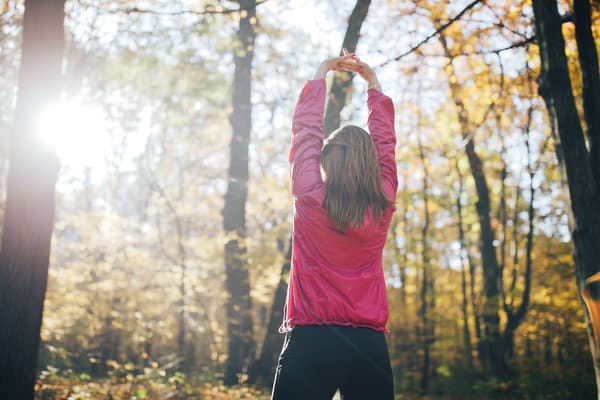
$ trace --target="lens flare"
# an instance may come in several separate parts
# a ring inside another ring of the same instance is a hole
[[[56,103],[46,108],[39,119],[38,134],[43,141],[55,149],[62,165],[75,168],[88,167],[97,167],[104,163],[104,152],[106,148],[107,140],[106,122],[100,109],[92,106],[82,105],[79,101],[71,100]]]

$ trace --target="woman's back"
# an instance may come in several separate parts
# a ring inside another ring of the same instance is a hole
[[[382,190],[390,202],[376,219],[368,208],[361,224],[343,228],[338,227],[324,207],[327,187],[321,173],[321,162],[323,142],[322,120],[325,98],[325,80],[313,80],[306,84],[297,103],[293,121],[293,137],[290,158],[292,169],[292,189],[294,196],[294,222],[292,268],[288,298],[288,310],[284,326],[329,324],[371,328],[383,332],[388,316],[388,308],[382,264],[382,252],[394,207],[393,203],[397,186],[394,150],[395,145],[393,104],[389,98],[379,91],[372,89],[368,91],[369,120],[368,125],[377,152]]]
[[[389,313],[382,264],[382,253],[394,208],[397,180],[395,158],[394,111],[392,101],[382,93],[376,76],[372,69],[353,55],[346,55],[325,60],[318,68],[314,79],[306,84],[297,102],[292,125],[293,136],[290,157],[294,213],[292,261],[286,306],[287,311],[282,328],[287,333],[277,367],[271,400],[329,400],[338,388],[344,399],[355,400],[370,398],[392,400],[394,396],[392,370],[384,334]],[[358,127],[346,126],[333,133],[325,143],[322,127],[326,88],[324,76],[333,69],[344,69],[359,73],[368,83],[369,133]]]

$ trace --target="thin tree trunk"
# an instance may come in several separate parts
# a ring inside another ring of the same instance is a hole
[[[181,223],[179,218],[175,216],[175,220],[177,229],[178,247],[180,257],[179,286],[179,302],[178,306],[179,308],[178,337],[177,341],[179,358],[183,364],[184,369],[188,370],[190,366],[187,362],[185,341],[186,335],[186,291],[187,269],[185,255],[185,249],[182,242],[182,238]]]
[[[467,286],[465,262],[466,242],[463,225],[463,217],[461,196],[463,191],[463,178],[457,162],[456,168],[458,173],[459,183],[459,188],[457,193],[456,202],[458,218],[458,231],[460,248],[461,268],[461,280],[462,302],[463,326],[463,333],[465,352],[467,355],[467,366],[472,370],[473,364],[471,333],[469,326],[468,309],[468,301]],[[468,259],[470,265],[470,256]]]
[[[165,204],[167,209],[172,216],[177,240],[177,256],[171,255],[165,246],[164,237],[162,233],[160,216],[157,213],[157,218],[156,222],[159,235],[159,244],[162,249],[164,256],[175,266],[179,266],[178,280],[179,298],[177,302],[178,316],[177,343],[178,355],[180,362],[186,370],[192,365],[187,362],[189,359],[186,348],[186,314],[185,310],[187,293],[186,289],[187,273],[187,254],[184,243],[184,229],[182,221],[178,214],[176,205],[171,200],[166,192],[156,179],[155,175],[152,172],[148,171],[146,178],[151,186],[158,194]],[[179,183],[180,198],[182,196],[183,186],[183,182],[180,178]]]
[[[482,334],[481,329],[481,321],[479,309],[479,303],[477,294],[475,289],[476,273],[476,266],[472,259],[469,248],[470,247],[465,245],[466,255],[467,259],[467,263],[469,267],[469,281],[471,301],[471,306],[473,310],[474,320],[475,333],[475,337],[478,343],[481,341]]]
[[[54,192],[58,169],[58,161],[55,154],[41,143],[36,131],[40,114],[47,105],[58,98],[61,86],[64,43],[64,0],[26,0],[23,27],[22,56],[14,128],[11,136],[10,163],[7,186],[7,198],[0,252],[0,398],[5,399],[32,399],[34,395],[34,385],[44,299],[46,290],[52,232],[54,221]]]
[[[494,244],[495,236],[491,223],[491,206],[488,186],[483,167],[483,162],[476,152],[473,135],[473,130],[468,113],[460,97],[458,80],[454,71],[453,59],[444,35],[439,35],[439,39],[446,54],[450,60],[448,64],[449,83],[451,95],[456,107],[458,120],[461,127],[463,137],[466,142],[465,151],[468,159],[478,198],[476,206],[480,229],[480,247],[482,259],[484,282],[484,299],[483,310],[484,332],[479,346],[482,363],[485,371],[489,372],[498,377],[505,376],[507,369],[503,356],[502,339],[500,332],[500,320],[498,311],[500,302],[499,279],[499,268]]]
[[[575,248],[575,265],[578,286],[584,300],[586,295],[586,281],[600,272],[597,254],[600,243],[600,196],[598,182],[594,179],[593,166],[596,156],[588,153],[585,142],[583,128],[576,109],[565,53],[565,44],[561,28],[561,22],[556,0],[533,0],[533,7],[537,40],[540,51],[541,69],[539,79],[539,91],[545,102],[551,118],[555,118],[562,145],[562,152],[565,165],[575,226],[573,237]],[[600,349],[598,345],[598,332],[594,332],[593,324],[597,323],[600,328],[600,321],[594,321],[593,316],[600,315],[600,302],[593,301],[586,303],[588,313],[586,315],[591,351],[596,373],[596,384],[600,385]],[[576,18],[579,29],[586,28],[586,11],[583,4],[578,3],[576,11],[580,13]],[[591,85],[584,86],[583,103],[588,102],[594,96],[599,97]],[[588,56],[596,50],[585,42],[580,50]],[[595,72],[582,65],[582,73],[598,76],[597,61]],[[590,115],[589,111],[585,113],[587,127],[594,126],[594,121],[587,120]],[[590,140],[598,138],[597,133],[589,132]],[[583,45],[580,38],[577,45]],[[594,110],[592,114],[598,114],[598,110]],[[582,32],[577,36],[585,36]]]
[[[398,266],[401,285],[399,289],[399,295],[401,308],[400,313],[405,316],[406,308],[406,270],[408,263],[408,254],[407,247],[409,235],[408,228],[408,203],[404,194],[407,190],[406,186],[407,178],[406,173],[401,181],[403,182],[403,186],[399,188],[399,193],[402,193],[401,198],[401,203],[400,207],[403,211],[401,221],[402,225],[403,243],[403,250],[397,245],[399,217],[394,217],[391,227],[392,236],[394,244],[393,246],[395,259],[396,263]]]
[[[347,71],[335,71],[328,95],[328,100],[324,117],[324,129],[325,137],[340,126],[340,113],[351,97],[353,74]],[[360,31],[367,15],[371,0],[357,0],[357,1],[348,21],[348,26],[343,40],[342,49],[346,48],[350,53],[354,53],[360,36]],[[340,50],[340,55],[342,54],[342,50]]]
[[[234,51],[233,111],[230,120],[233,132],[231,143],[229,178],[224,207],[224,229],[227,240],[225,246],[226,289],[229,296],[226,305],[228,337],[228,357],[225,370],[224,385],[232,385],[238,383],[238,374],[243,373],[252,357],[255,346],[253,333],[252,308],[246,245],[246,203],[248,187],[249,147],[251,124],[251,88],[252,66],[256,33],[254,26],[256,22],[256,0],[239,0],[240,7],[247,11],[240,14],[238,33],[238,45]]]
[[[507,320],[504,332],[504,344],[503,348],[507,357],[512,357],[514,352],[514,332],[522,322],[525,316],[529,303],[530,299],[532,268],[532,257],[534,226],[535,211],[534,207],[535,197],[535,191],[533,185],[533,180],[535,173],[531,160],[530,137],[530,127],[532,120],[532,114],[533,110],[531,106],[528,110],[525,131],[527,135],[526,141],[528,162],[529,187],[530,195],[528,210],[528,230],[526,242],[525,257],[524,289],[521,298],[521,302],[516,312],[514,310],[514,292],[516,284],[517,274],[514,269],[511,285],[510,304],[504,303],[503,305]],[[518,247],[517,238],[517,230],[515,230],[515,253]],[[518,226],[516,218],[513,225]],[[516,261],[513,267],[516,268]],[[517,208],[517,203],[514,208]]]
[[[391,227],[392,236],[394,239],[394,252],[395,260],[398,266],[399,272],[399,276],[401,284],[399,290],[399,295],[401,307],[400,313],[404,313],[406,310],[406,267],[408,260],[408,256],[406,248],[407,239],[408,239],[406,230],[407,218],[406,219],[407,212],[405,207],[402,219],[404,239],[404,247],[401,252],[400,247],[396,244],[396,240],[398,233],[398,219],[395,220]]]
[[[249,383],[267,387],[271,385],[274,375],[279,353],[283,344],[283,337],[278,332],[278,328],[282,322],[283,318],[283,305],[286,299],[288,283],[287,281],[290,270],[291,260],[292,242],[290,237],[288,244],[288,249],[285,256],[285,261],[281,269],[279,283],[275,292],[274,298],[263,345],[260,355],[251,368],[249,374]]]
[[[430,349],[434,339],[434,332],[433,319],[430,314],[433,308],[433,290],[434,286],[429,253],[429,229],[430,223],[429,200],[429,171],[427,165],[421,140],[419,135],[418,143],[419,149],[419,155],[423,168],[423,183],[424,221],[422,229],[422,258],[423,268],[421,292],[421,304],[420,313],[422,328],[422,347],[423,355],[420,388],[422,394],[426,394],[429,388],[430,368]]]
[[[480,343],[482,335],[481,330],[481,322],[478,295],[476,289],[476,265],[472,257],[469,244],[467,243],[466,236],[464,241],[461,245],[464,251],[464,255],[466,258],[469,274],[469,289],[470,301],[473,312],[474,320],[475,338],[477,343]],[[458,172],[461,180],[463,179],[462,174],[459,170]]]
[[[408,248],[410,235],[408,219],[409,215],[408,208],[408,201],[406,196],[404,192],[408,189],[407,184],[408,180],[407,173],[405,173],[403,181],[403,192],[401,196],[402,200],[403,212],[402,217],[404,241],[404,248],[402,254],[402,265],[399,266],[400,273],[400,277],[402,284],[401,298],[402,302],[404,308],[406,308],[407,302],[407,272],[406,272],[409,260],[409,255]]]
[[[256,360],[249,378],[251,382],[272,382],[275,364],[270,370],[265,369],[265,363],[269,360],[277,360],[281,346],[276,346],[283,341],[276,328],[279,324],[274,321],[282,314],[285,302],[285,297],[277,294],[287,293],[287,282],[284,278],[280,280],[276,290],[269,323],[260,357]],[[347,94],[351,89],[353,75],[349,73],[343,74],[339,71],[335,76],[329,92],[327,105],[324,120],[324,133],[326,137],[340,125],[340,113],[349,98]],[[360,30],[368,12],[370,0],[358,0],[350,16],[341,49],[345,48],[350,52],[354,52],[360,36]],[[290,250],[282,266],[281,276],[288,276],[291,263],[291,245],[292,239],[290,236]]]

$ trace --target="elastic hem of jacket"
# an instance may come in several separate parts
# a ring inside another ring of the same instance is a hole
[[[305,325],[328,325],[349,326],[355,328],[367,328],[387,334],[391,331],[384,326],[373,325],[371,324],[363,324],[357,323],[350,321],[326,320],[289,320],[285,322],[280,326],[279,331],[280,333],[284,333],[288,332],[292,330],[294,326]]]

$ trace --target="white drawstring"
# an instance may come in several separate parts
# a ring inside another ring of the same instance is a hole
[[[292,275],[293,271],[292,267],[293,253],[290,262],[290,273],[287,291],[286,292],[286,298],[284,306],[283,319],[282,323],[277,331],[282,334],[289,332],[294,328],[289,325],[288,312],[288,306],[290,290],[290,286],[292,281]]]

